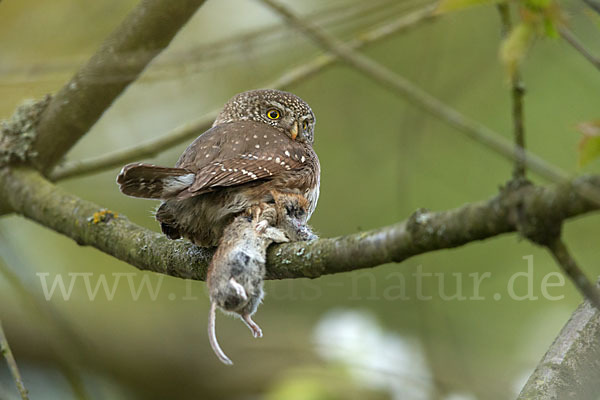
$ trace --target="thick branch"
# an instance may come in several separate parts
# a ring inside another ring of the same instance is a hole
[[[27,389],[25,387],[15,359],[8,342],[0,320],[0,355],[5,358],[14,381],[16,385],[20,395],[23,400],[27,400],[29,398]]]
[[[308,277],[313,278],[323,275],[374,267],[381,264],[401,261],[415,255],[437,250],[451,248],[517,230],[521,219],[536,221],[540,230],[546,221],[554,222],[554,215],[569,218],[597,209],[594,203],[575,193],[575,189],[583,185],[600,189],[600,177],[592,176],[578,179],[568,183],[544,187],[526,186],[510,191],[506,191],[486,201],[469,204],[453,210],[438,212],[417,212],[409,220],[374,230],[341,237],[273,246],[269,248],[267,267],[269,279]],[[0,172],[0,191],[9,205],[22,215],[71,238],[81,245],[90,245],[138,268],[190,279],[204,279],[208,262],[213,254],[211,249],[200,248],[185,241],[171,241],[161,234],[139,227],[122,216],[115,216],[97,205],[65,192],[32,170],[3,168]]]
[[[26,169],[0,169],[0,192],[14,211],[71,238],[81,245],[89,245],[143,270],[149,270],[165,274],[189,278],[203,278],[212,252],[183,241],[173,242],[161,234],[139,227],[122,216],[112,217],[110,211],[102,213],[103,209],[94,203],[83,200],[58,188],[34,171]]]
[[[54,97],[39,121],[34,149],[37,155],[33,161],[37,168],[43,171],[57,163],[72,146],[81,138],[128,85],[135,80],[151,60],[164,49],[179,30],[205,0],[143,0],[105,41],[96,53]]]
[[[70,162],[57,166],[50,176],[52,180],[57,180],[95,173],[153,156],[196,136],[209,128],[220,110],[214,110],[201,118],[177,128],[163,136],[134,146],[91,158],[86,160]],[[433,12],[436,7],[434,3],[405,15],[387,24],[379,26],[362,33],[355,39],[347,43],[350,48],[357,49],[369,44],[379,41],[434,18]],[[301,82],[335,63],[339,59],[334,53],[326,53],[319,56],[307,63],[292,69],[282,74],[280,78],[263,86],[265,87],[280,89],[286,89]]]
[[[544,356],[520,393],[518,400],[530,400],[573,399],[588,400],[597,399],[600,392],[600,312],[586,301],[576,310]]]

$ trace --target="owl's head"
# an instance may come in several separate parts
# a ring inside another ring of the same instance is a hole
[[[250,120],[268,124],[288,136],[293,140],[312,144],[314,140],[314,134],[315,116],[308,104],[294,94],[282,91],[270,89],[260,89],[240,93],[231,98],[225,105],[212,126],[243,120]]]

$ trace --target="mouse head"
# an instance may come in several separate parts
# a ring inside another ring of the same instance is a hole
[[[277,213],[277,221],[276,226],[286,233],[290,241],[304,241],[318,238],[307,224],[309,203],[305,197],[299,194],[293,193],[286,193],[275,191],[271,192],[275,202]]]

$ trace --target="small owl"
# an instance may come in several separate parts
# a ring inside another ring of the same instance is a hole
[[[121,192],[129,196],[164,200],[156,212],[156,219],[160,222],[163,233],[172,239],[184,237],[200,246],[216,246],[226,226],[239,214],[255,204],[274,202],[272,191],[299,194],[308,200],[308,218],[313,213],[319,196],[320,166],[318,158],[313,148],[315,117],[309,105],[293,94],[276,90],[265,89],[245,92],[236,95],[227,102],[210,129],[191,143],[178,160],[174,168],[162,167],[140,163],[127,164],[121,171],[117,179]]]

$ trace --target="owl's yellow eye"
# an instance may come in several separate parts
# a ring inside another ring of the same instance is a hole
[[[281,116],[279,111],[275,109],[271,109],[266,114],[268,118],[272,120],[276,120],[280,118],[280,116]]]
[[[303,127],[303,131],[307,131],[308,129],[309,124],[308,123],[307,121],[304,121],[302,127]]]

